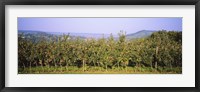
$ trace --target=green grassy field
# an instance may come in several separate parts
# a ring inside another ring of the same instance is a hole
[[[123,67],[119,68],[115,67],[111,69],[107,69],[107,70],[101,67],[89,67],[89,66],[83,70],[83,68],[80,68],[71,66],[67,68],[65,67],[39,67],[23,68],[19,68],[18,71],[19,74],[181,74],[182,72],[180,67],[169,69],[170,68],[164,69],[162,68],[154,69],[150,67],[141,67],[143,68],[137,67],[133,67],[121,68]]]

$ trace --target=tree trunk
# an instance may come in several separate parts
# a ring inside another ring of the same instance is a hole
[[[120,69],[119,66],[119,61],[118,64],[118,69]]]
[[[25,69],[25,64],[23,63],[24,71]]]
[[[54,58],[54,66],[55,66],[54,70],[56,73],[56,62]]]
[[[170,61],[170,69],[172,69],[172,61]]]
[[[66,66],[65,67],[68,72],[68,63],[66,61]]]
[[[96,64],[94,60],[93,63],[96,68]]]
[[[62,66],[60,62],[60,69],[61,67],[60,71],[62,72]]]
[[[155,58],[155,68],[157,69],[158,57],[158,53],[159,47],[156,47],[156,51]]]
[[[106,65],[106,73],[107,71],[107,63]]]
[[[100,67],[99,62],[97,62],[98,66],[99,67]]]
[[[29,70],[31,74],[31,61],[30,63]]]
[[[37,66],[37,61],[36,63],[36,68]]]
[[[83,69],[84,72],[84,59],[82,63]]]
[[[157,70],[157,60],[155,63],[155,67]]]

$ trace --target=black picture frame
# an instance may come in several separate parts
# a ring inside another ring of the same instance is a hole
[[[1,52],[0,59],[0,91],[3,92],[32,92],[36,91],[41,92],[45,92],[49,91],[54,92],[93,92],[93,91],[100,92],[109,92],[113,91],[120,92],[135,92],[133,91],[140,92],[190,92],[198,92],[200,91],[199,87],[200,87],[199,81],[200,83],[200,72],[199,53],[200,52],[199,47],[200,31],[200,0],[1,0],[0,3],[0,54]],[[112,87],[114,88],[106,87],[91,87],[93,88],[85,87],[78,87],[80,88],[74,87],[52,87],[54,88],[46,87],[5,87],[5,36],[5,6],[8,5],[195,5],[195,50],[196,48],[195,57],[195,87]]]

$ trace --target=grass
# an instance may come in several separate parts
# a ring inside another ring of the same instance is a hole
[[[29,67],[25,68],[19,68],[18,71],[19,74],[181,74],[182,72],[180,67],[170,69],[168,68],[165,69],[163,68],[154,69],[150,67],[133,67],[121,68],[123,67],[118,68],[114,67],[113,69],[107,69],[107,70],[101,67],[90,67],[88,66],[83,72],[83,68],[79,68],[74,66],[69,66],[68,68],[64,67],[35,67],[27,68]]]

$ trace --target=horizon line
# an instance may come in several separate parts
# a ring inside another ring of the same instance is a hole
[[[58,31],[56,32],[56,31],[48,32],[48,31],[44,31],[44,30],[21,30],[21,31],[39,31],[39,32],[47,32],[47,33],[78,33],[78,32],[63,32],[63,31]],[[155,31],[156,32],[156,31],[178,31],[178,32],[182,32],[182,30],[165,30],[165,29],[161,29],[161,30],[146,30],[147,29],[139,30],[139,31],[135,32],[134,33],[140,32],[140,31],[151,31],[152,32],[152,31]],[[90,33],[90,34],[105,34],[105,33]],[[126,31],[123,30],[119,30],[119,32],[116,33],[119,33],[121,31],[126,33]],[[20,30],[18,29],[18,33]],[[113,33],[109,33],[109,34],[113,34]],[[132,34],[132,33],[129,33],[129,34]],[[84,32],[82,32],[83,34]],[[81,33],[81,32],[80,33]],[[88,32],[89,33],[89,32]]]

